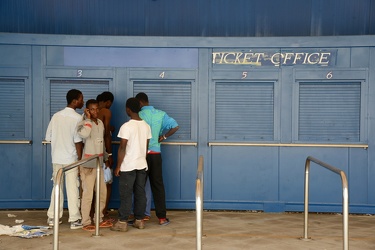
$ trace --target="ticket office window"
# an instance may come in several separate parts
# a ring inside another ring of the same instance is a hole
[[[275,112],[274,108],[275,92],[274,87],[276,83],[272,81],[258,82],[231,82],[216,82],[214,93],[214,110],[210,110],[214,115],[213,123],[215,128],[213,134],[211,134],[211,139],[222,141],[275,141]]]
[[[149,104],[166,112],[169,116],[175,119],[179,125],[179,130],[169,139],[174,140],[192,140],[192,82],[183,80],[157,81],[148,80],[146,81],[141,80],[133,82],[133,94],[134,96],[140,92],[146,93],[149,99]]]
[[[51,102],[50,109],[50,116],[52,117],[53,114],[63,109],[67,106],[66,96],[67,92],[71,89],[76,89],[80,90],[83,94],[85,102],[90,99],[96,99],[97,95],[105,91],[108,91],[109,87],[109,80],[70,80],[59,79],[57,80],[50,80],[50,98]],[[83,109],[77,109],[76,111],[81,114],[83,113]]]
[[[4,78],[0,80],[0,86],[1,90],[0,97],[0,104],[2,108],[0,112],[0,116],[1,120],[0,125],[0,140],[19,140],[26,139],[30,137],[30,127],[25,124],[31,124],[30,119],[30,115],[29,110],[25,107],[30,106],[31,100],[31,95],[26,93],[26,89],[28,93],[32,92],[28,88],[30,87],[26,85],[26,80],[22,78]]]
[[[325,82],[304,81],[299,82],[298,99],[298,129],[297,140],[303,142],[352,142],[361,142],[364,138],[363,132],[362,115],[363,111],[362,89],[362,83],[359,81],[347,81]]]

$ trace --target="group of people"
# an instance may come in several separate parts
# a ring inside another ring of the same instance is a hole
[[[166,225],[170,223],[166,215],[166,208],[165,193],[162,172],[162,165],[160,143],[176,132],[179,127],[176,121],[164,112],[149,105],[148,96],[144,93],[140,93],[126,101],[126,113],[130,119],[121,126],[118,133],[120,141],[114,173],[119,179],[120,206],[118,210],[118,220],[106,219],[111,191],[111,184],[104,181],[104,170],[112,167],[113,163],[111,142],[114,129],[110,124],[111,116],[110,108],[114,100],[113,94],[107,91],[101,94],[95,99],[87,100],[83,116],[77,113],[75,109],[81,109],[84,105],[84,98],[82,92],[76,89],[72,89],[66,94],[67,105],[64,109],[54,114],[48,126],[45,140],[51,142],[51,151],[53,170],[53,180],[55,184],[58,169],[78,161],[98,154],[101,167],[100,194],[100,217],[99,227],[109,227],[115,231],[127,231],[129,225],[141,229],[145,228],[145,221],[149,220],[151,215],[151,196],[153,195],[156,215],[160,225]],[[81,228],[91,231],[95,230],[92,208],[96,180],[96,161],[92,160],[82,164],[79,168],[74,168],[65,172],[65,182],[68,204],[70,228],[75,229]],[[54,188],[51,195],[50,206],[47,213],[47,222],[49,226],[54,226]],[[63,192],[60,188],[59,224],[63,214]]]

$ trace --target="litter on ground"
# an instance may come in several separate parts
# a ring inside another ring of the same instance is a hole
[[[5,235],[24,238],[32,238],[41,237],[53,234],[53,232],[50,227],[46,226],[39,226],[21,225],[9,226],[0,224],[0,235]]]

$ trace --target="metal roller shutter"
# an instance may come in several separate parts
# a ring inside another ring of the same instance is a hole
[[[26,138],[26,120],[25,116],[26,114],[25,109],[26,105],[25,90],[25,80],[21,79],[0,79],[0,86],[1,90],[0,99],[0,104],[2,108],[0,111],[0,138],[5,139],[21,139]]]
[[[147,94],[149,99],[150,105],[167,112],[168,115],[176,120],[179,125],[179,129],[176,133],[176,136],[172,136],[174,137],[170,139],[176,138],[186,140],[191,140],[191,116],[192,118],[191,110],[192,106],[191,101],[192,95],[191,97],[192,89],[191,82],[185,81],[135,81],[133,90],[134,92],[134,97],[138,92],[143,92]]]
[[[317,83],[309,82],[307,83],[300,83],[299,90],[299,114],[298,139],[301,141],[319,141],[360,142],[360,119],[361,97],[361,84],[358,82]]]
[[[240,83],[220,82],[216,83],[215,94],[215,139],[220,140],[232,140],[255,141],[274,141],[274,82],[254,82]]]
[[[58,111],[66,107],[67,104],[66,97],[67,92],[71,89],[76,89],[80,90],[83,94],[85,102],[90,99],[96,99],[97,95],[105,91],[108,91],[109,87],[109,81],[101,80],[51,80],[50,94],[51,104],[50,114],[51,116]],[[79,110],[75,110],[79,113],[83,113],[83,110]]]

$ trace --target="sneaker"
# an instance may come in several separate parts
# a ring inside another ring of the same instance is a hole
[[[151,217],[147,215],[145,215],[144,220],[145,221],[149,221]]]
[[[159,220],[159,225],[165,226],[163,225],[168,225],[170,222],[168,218],[162,218],[160,219]]]
[[[48,218],[47,220],[47,224],[50,226],[54,226],[54,219],[52,218]],[[61,218],[59,221],[59,224],[63,223],[62,222]]]
[[[134,227],[140,229],[144,229],[145,227],[145,225],[144,220],[135,220],[133,226]]]
[[[71,222],[70,228],[73,229],[79,229],[83,227],[83,226],[80,219],[78,220],[77,220],[73,222]]]
[[[126,221],[122,221],[118,220],[110,229],[110,230],[115,231],[117,231],[126,232],[128,228],[127,229],[127,225],[128,225]]]

